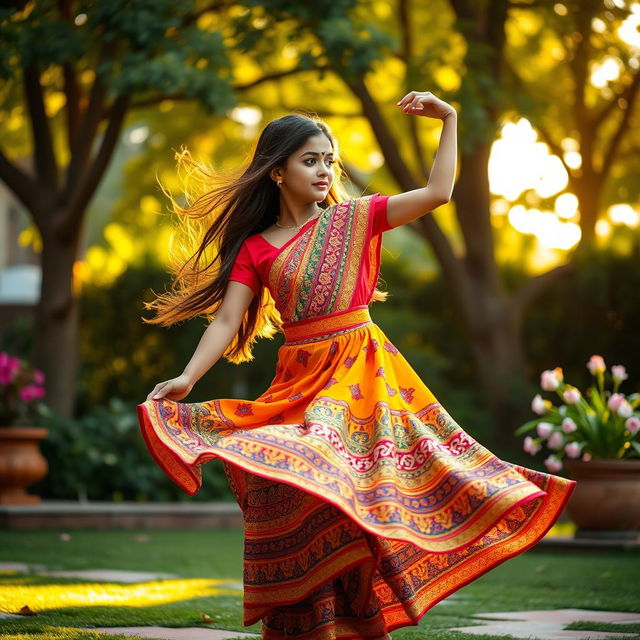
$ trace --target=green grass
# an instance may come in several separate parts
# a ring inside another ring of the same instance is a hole
[[[71,540],[61,541],[59,530],[32,532],[0,531],[0,560],[45,565],[49,570],[92,569],[114,569],[171,573],[181,578],[148,584],[146,589],[123,583],[101,583],[28,574],[0,574],[0,610],[11,613],[27,603],[39,612],[37,616],[0,621],[0,640],[75,640],[79,638],[106,638],[74,627],[158,625],[165,626],[201,626],[259,633],[259,624],[249,628],[242,627],[242,593],[214,580],[241,581],[243,540],[241,531],[71,531]],[[417,627],[406,627],[393,632],[393,640],[481,640],[499,636],[479,636],[446,630],[453,627],[480,623],[471,617],[472,613],[542,609],[575,608],[640,612],[639,552],[629,551],[586,553],[558,553],[533,549],[503,563],[457,592],[461,599],[453,604],[438,604],[425,615]],[[572,623],[571,628],[632,633],[640,640],[640,625],[611,625],[582,622]],[[207,624],[200,621],[200,611],[214,617],[214,623]],[[125,636],[107,636],[118,639]]]

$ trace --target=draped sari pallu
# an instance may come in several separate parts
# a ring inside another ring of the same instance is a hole
[[[199,403],[148,401],[137,407],[146,444],[166,473],[191,496],[201,485],[200,465],[213,458],[221,458],[229,484],[244,514],[244,624],[262,621],[264,638],[374,638],[398,627],[415,624],[434,604],[502,562],[537,543],[557,519],[574,488],[574,481],[503,461],[464,431],[451,417],[372,318],[367,305],[353,305],[355,289],[364,285],[370,301],[379,275],[381,235],[372,236],[369,198],[361,198],[328,208],[315,223],[277,255],[268,273],[268,285],[282,318],[285,343],[279,348],[275,378],[257,400],[220,399]]]

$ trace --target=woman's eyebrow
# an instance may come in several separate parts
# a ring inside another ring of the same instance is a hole
[[[300,157],[304,157],[303,156],[308,154],[315,155],[315,156],[320,155],[318,152],[312,151],[306,151],[308,152],[304,152]],[[333,155],[333,152],[331,151],[327,152],[321,152],[322,155]]]

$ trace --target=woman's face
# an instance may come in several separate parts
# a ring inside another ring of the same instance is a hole
[[[279,179],[283,181],[281,188],[302,202],[320,202],[325,199],[334,180],[334,156],[330,140],[323,133],[308,138],[304,145],[290,155],[287,159]]]

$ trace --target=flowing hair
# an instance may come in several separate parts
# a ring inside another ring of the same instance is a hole
[[[222,302],[233,266],[242,244],[248,236],[262,231],[274,224],[279,213],[279,189],[269,175],[273,168],[283,166],[290,155],[304,145],[310,137],[323,133],[330,141],[334,154],[334,181],[320,206],[324,208],[350,199],[341,181],[344,171],[337,154],[337,143],[327,124],[315,116],[295,113],[270,121],[261,133],[246,167],[226,172],[217,171],[206,163],[193,160],[185,146],[174,154],[179,168],[187,169],[188,181],[183,178],[185,206],[180,206],[160,181],[160,187],[170,200],[178,221],[173,231],[170,248],[172,281],[170,289],[145,304],[145,308],[155,311],[155,317],[143,320],[148,323],[168,326],[198,316],[212,320]],[[237,334],[222,355],[228,362],[237,364],[253,359],[252,347],[257,337],[272,338],[282,325],[281,316],[267,287],[261,284],[259,294],[253,297]],[[374,289],[373,300],[385,300],[387,293]]]

